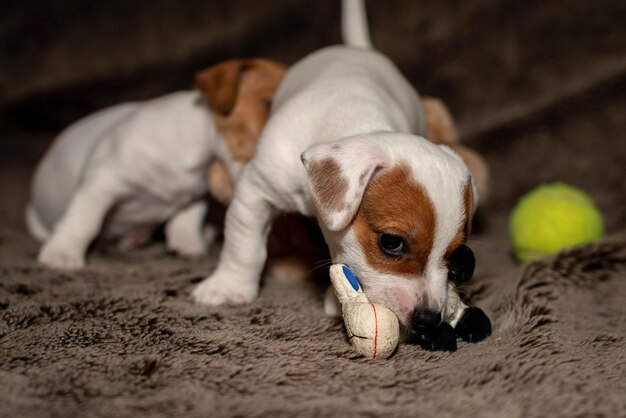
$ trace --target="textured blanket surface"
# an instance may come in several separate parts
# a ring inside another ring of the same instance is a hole
[[[410,345],[402,345],[391,360],[374,362],[356,358],[345,336],[342,323],[323,314],[320,288],[311,283],[291,284],[268,282],[259,299],[245,307],[210,309],[192,305],[186,297],[193,283],[209,270],[210,262],[196,265],[164,258],[159,247],[130,256],[113,253],[98,254],[85,272],[72,274],[50,273],[33,265],[34,247],[23,235],[3,234],[0,300],[0,400],[3,416],[285,416],[413,416],[418,415],[569,416],[623,416],[626,362],[624,303],[626,299],[626,242],[617,240],[586,247],[500,275],[481,278],[477,300],[494,321],[493,337],[477,345],[460,344],[457,353],[430,353]]]
[[[261,55],[292,62],[315,48],[338,41],[336,2],[261,1],[255,10],[245,7],[246,2],[152,2],[92,4],[88,11],[81,1],[68,1],[64,10],[55,1],[23,1],[6,11],[12,25],[0,25],[0,46],[6,55],[0,68],[0,85],[7,93],[0,103],[0,417],[282,416],[565,416],[623,416],[626,409],[626,140],[626,83],[624,5],[609,1],[531,1],[517,6],[497,1],[449,2],[407,1],[369,2],[374,42],[395,61],[421,91],[443,97],[458,117],[466,142],[485,156],[492,170],[492,194],[475,219],[473,246],[478,260],[476,276],[465,290],[492,320],[494,333],[480,344],[460,343],[456,353],[431,353],[405,343],[389,361],[369,361],[355,357],[340,321],[323,315],[322,298],[328,281],[284,282],[268,277],[256,301],[241,307],[208,308],[192,304],[188,295],[194,284],[213,271],[219,246],[204,260],[192,262],[168,256],[162,243],[129,253],[99,245],[90,253],[88,268],[72,273],[47,271],[34,262],[39,246],[25,233],[22,218],[32,168],[60,127],[96,108],[130,98],[148,97],[186,86],[194,70],[226,57]],[[607,239],[518,267],[511,259],[507,236],[507,216],[519,196],[544,181],[562,180],[583,188],[594,198],[606,218]],[[227,3],[218,13],[207,13],[212,5]]]

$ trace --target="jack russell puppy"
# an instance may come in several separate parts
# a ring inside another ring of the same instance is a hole
[[[226,216],[224,244],[216,270],[195,288],[192,295],[196,302],[208,305],[248,303],[258,295],[262,269],[266,260],[266,241],[272,220],[278,213],[293,212],[317,218],[334,263],[344,263],[354,272],[371,302],[385,305],[399,317],[405,338],[428,342],[424,345],[436,350],[455,350],[457,336],[472,342],[481,341],[491,333],[490,321],[479,308],[468,308],[452,330],[450,325],[442,322],[448,303],[460,299],[452,283],[466,281],[474,271],[474,255],[466,244],[478,196],[476,184],[462,157],[447,146],[435,144],[427,139],[426,121],[418,95],[389,59],[371,48],[362,0],[345,0],[343,4],[343,26],[345,46],[328,47],[311,54],[290,68],[273,101],[271,117],[259,141],[256,153],[242,172]],[[341,310],[331,291],[325,302],[326,313],[337,315]]]
[[[184,256],[196,257],[205,253],[208,245],[203,234],[203,223],[207,209],[206,192],[212,181],[206,177],[211,162],[220,161],[230,177],[237,179],[249,147],[253,148],[269,116],[269,106],[286,70],[282,64],[264,59],[226,61],[196,74],[195,81],[196,90],[177,92],[145,102],[125,103],[98,112],[76,122],[59,135],[36,169],[33,180],[31,198],[26,210],[26,220],[29,232],[44,243],[37,260],[48,267],[70,269],[84,267],[87,248],[97,237],[120,240],[121,247],[136,246],[147,241],[156,227],[167,221],[165,228],[167,248]]]

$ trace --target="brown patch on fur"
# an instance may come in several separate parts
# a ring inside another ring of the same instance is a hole
[[[196,74],[196,86],[206,97],[212,110],[217,129],[224,140],[234,160],[245,163],[253,157],[259,137],[269,117],[268,103],[270,103],[286,71],[286,67],[282,64],[274,61],[262,59],[255,59],[246,61],[241,60],[222,63]],[[233,183],[222,163],[214,163],[209,170],[209,192],[221,203],[227,205],[233,199]]]
[[[345,199],[349,185],[348,181],[343,175],[340,166],[331,158],[327,158],[322,160],[311,162],[307,168],[316,205],[320,210],[319,214],[325,224],[330,221],[328,218],[331,213],[343,210],[347,207]]]
[[[471,232],[472,218],[474,205],[474,201],[472,188],[471,183],[467,182],[469,183],[465,186],[464,193],[464,199],[465,219],[464,230],[465,236],[465,240],[469,239],[469,236]]]
[[[197,73],[194,79],[194,86],[205,95],[209,102],[211,108],[215,111],[223,115],[229,114],[233,108],[236,102],[240,75],[244,67],[245,62],[242,60],[230,60],[218,64]]]
[[[253,59],[245,61],[229,61],[210,68],[196,75],[196,87],[205,94],[211,108],[214,112],[213,116],[218,130],[225,141],[234,159],[240,162],[248,162],[254,154],[259,137],[269,117],[269,105],[285,74],[287,68],[282,64],[274,61],[263,59]]]
[[[353,224],[358,239],[364,251],[368,264],[378,272],[399,275],[414,276],[423,274],[434,240],[436,217],[432,202],[422,187],[411,178],[408,166],[399,166],[380,175],[368,185]],[[378,244],[379,234],[383,232],[401,235],[408,245],[408,253],[401,257],[390,257],[383,253]]]
[[[464,189],[463,195],[464,203],[464,215],[462,224],[453,239],[448,246],[446,251],[445,258],[447,259],[459,246],[467,241],[471,232],[471,227],[473,207],[473,194],[471,184],[468,182]]]

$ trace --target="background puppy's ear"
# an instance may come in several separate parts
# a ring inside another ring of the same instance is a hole
[[[194,87],[205,95],[209,102],[210,107],[218,113],[224,116],[228,115],[233,109],[237,99],[241,73],[246,65],[246,62],[242,60],[229,60],[213,66],[197,73],[194,78]]]
[[[353,219],[359,207],[366,187],[375,172],[379,168],[384,167],[386,159],[382,149],[364,139],[356,138],[351,138],[338,141],[313,145],[300,156],[307,171],[310,186],[319,220],[329,231],[338,231],[347,227]]]

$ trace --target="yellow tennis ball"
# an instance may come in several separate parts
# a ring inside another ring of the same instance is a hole
[[[537,259],[560,250],[600,239],[604,233],[603,217],[587,194],[577,188],[558,182],[540,186],[535,189],[520,199],[513,211],[510,220],[509,230],[513,251],[518,261],[522,262]]]

